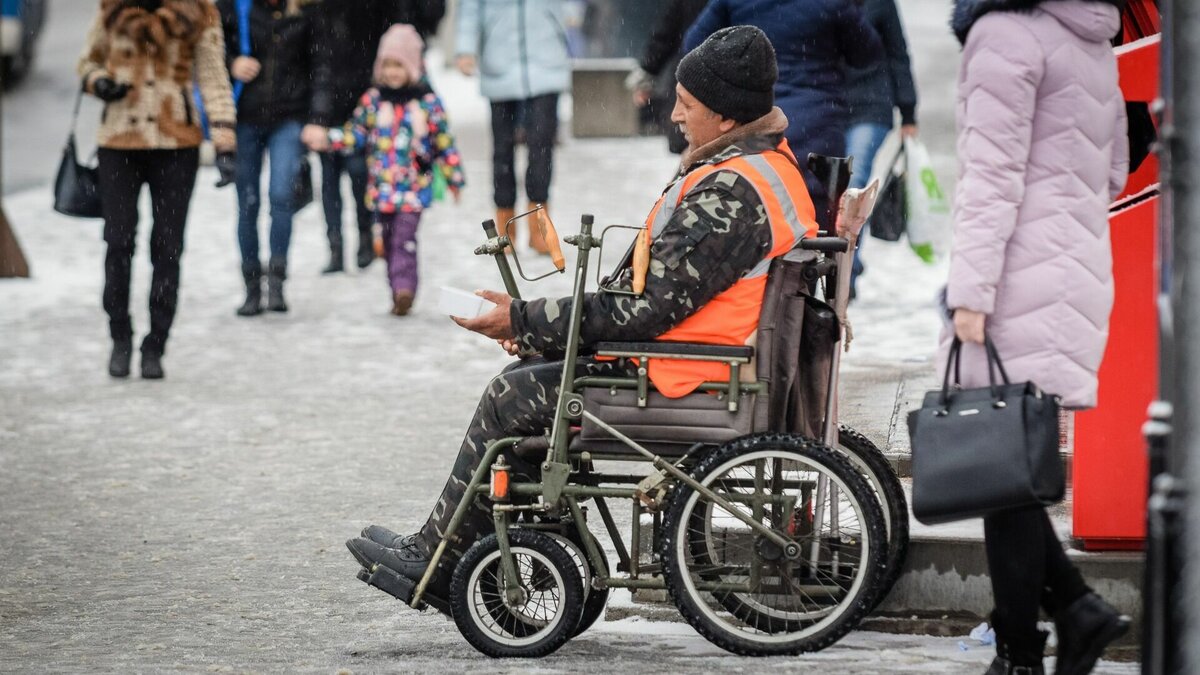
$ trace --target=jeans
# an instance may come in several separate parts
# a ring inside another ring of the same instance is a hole
[[[873,170],[873,162],[876,154],[890,130],[890,126],[874,123],[860,123],[851,127],[846,134],[846,154],[853,158],[853,171],[849,184],[849,188],[862,188],[867,185]],[[864,230],[856,248],[853,261],[851,281],[852,292],[856,287],[857,277],[866,269],[861,259],[861,250],[865,240],[866,230]]]
[[[524,124],[528,154],[528,164],[525,182],[526,195],[530,204],[547,203],[553,170],[553,152],[558,130],[558,94],[551,93],[524,100],[491,102],[491,118],[493,141],[493,181],[495,205],[499,208],[515,208],[517,194],[515,163],[515,136],[520,114]]]
[[[101,148],[98,152],[100,188],[103,194],[104,240],[107,244],[103,306],[109,317],[110,333],[114,341],[132,340],[132,325],[129,310],[132,258],[134,254],[139,216],[138,201],[143,185],[150,185],[153,223],[150,240],[150,257],[153,267],[149,301],[151,329],[140,347],[144,353],[163,354],[176,309],[186,221],[198,169],[199,158],[198,149],[160,150],[117,150]]]
[[[269,240],[270,258],[286,260],[291,237],[293,216],[295,211],[295,184],[304,150],[300,139],[302,124],[296,120],[269,126],[240,123],[237,127],[237,142],[238,146],[236,183],[239,207],[238,237],[243,263],[259,262],[260,256],[258,222],[261,200],[261,177],[264,153],[270,157],[270,172],[268,193],[271,223]]]
[[[391,214],[379,214],[379,220],[383,230],[384,255],[387,265],[388,279],[393,292],[407,291],[415,294],[418,286],[417,231],[422,213],[418,212],[398,212]]]
[[[351,183],[351,191],[356,207],[356,221],[360,242],[371,242],[372,212],[365,201],[368,184],[368,168],[365,154],[344,155],[339,153],[323,153],[320,155],[322,170],[321,199],[326,222],[328,240],[331,246],[342,246],[343,203],[341,189],[341,178],[344,172],[349,175]]]

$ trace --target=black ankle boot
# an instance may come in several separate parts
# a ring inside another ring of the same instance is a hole
[[[322,274],[330,274],[344,272],[344,252],[342,243],[340,241],[335,243],[330,243],[330,261],[326,267],[322,270]]]
[[[1039,630],[1035,637],[1031,637],[1026,645],[1013,642],[1006,642],[998,633],[996,647],[997,655],[984,675],[1045,675],[1044,667],[1042,661],[1045,644],[1048,634]]]
[[[283,290],[283,283],[286,278],[287,261],[283,258],[272,258],[268,265],[268,290],[267,309],[274,312],[287,312],[288,308],[284,299]]]
[[[1056,675],[1085,675],[1090,672],[1106,647],[1127,632],[1131,622],[1129,617],[1122,615],[1094,592],[1089,592],[1055,615],[1055,622],[1058,638],[1057,657],[1055,671]]]
[[[376,257],[370,232],[365,233],[360,233],[359,244],[356,257],[357,266],[361,269],[368,267]]]
[[[262,267],[260,262],[256,261],[243,262],[242,270],[246,291],[246,298],[242,306],[237,309],[237,315],[245,317],[254,316],[262,313]]]
[[[131,364],[132,348],[131,339],[125,339],[123,340],[114,340],[108,371],[110,375],[115,378],[125,378],[129,376],[131,368]]]
[[[141,355],[141,377],[144,379],[163,379],[165,375],[162,365],[160,353],[143,351]]]

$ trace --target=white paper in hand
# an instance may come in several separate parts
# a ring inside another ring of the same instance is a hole
[[[439,309],[448,315],[468,319],[476,318],[497,306],[492,302],[478,296],[471,292],[451,287],[444,286],[440,288]]]

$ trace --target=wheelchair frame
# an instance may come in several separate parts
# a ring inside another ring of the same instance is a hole
[[[669,478],[687,485],[738,519],[755,533],[777,545],[790,560],[801,556],[800,546],[737,508],[726,498],[703,485],[681,468],[687,456],[674,463],[657,455],[584,409],[581,389],[588,386],[635,389],[642,406],[651,387],[645,363],[653,357],[726,363],[731,368],[728,382],[704,382],[698,389],[727,396],[729,412],[736,412],[741,392],[767,395],[766,382],[741,382],[741,367],[750,363],[750,356],[711,357],[688,352],[690,345],[672,344],[673,351],[626,351],[618,349],[599,349],[596,356],[640,359],[637,377],[575,377],[590,251],[601,244],[592,234],[593,216],[583,215],[579,234],[563,238],[578,249],[571,310],[561,386],[540,483],[515,483],[509,487],[512,495],[541,498],[541,504],[513,505],[507,499],[493,500],[493,518],[500,549],[506,598],[518,603],[521,591],[508,537],[511,516],[524,511],[550,513],[563,501],[581,536],[582,549],[593,572],[593,585],[598,588],[666,589],[663,577],[642,578],[639,561],[641,507],[657,505],[651,493]],[[569,447],[569,425],[585,418],[636,452],[638,456],[613,456],[583,450],[573,457]],[[797,248],[834,254],[838,272],[835,304],[839,318],[844,317],[851,266],[841,263],[853,248],[847,238],[821,237],[802,240]],[[521,442],[526,437],[509,437],[490,442],[466,489],[466,495],[488,495],[492,489],[485,482],[492,471],[505,468],[500,452]],[[448,544],[475,500],[467,497],[459,503],[422,579],[418,583],[411,604],[418,609]],[[595,537],[590,535],[580,501],[593,499],[621,560],[617,574],[607,573],[607,560]],[[515,281],[503,252],[511,243],[496,233],[494,222],[483,224],[490,240],[475,253],[495,255],[510,296],[519,297]],[[825,443],[837,440],[838,428],[836,414],[838,364],[845,333],[843,325],[836,343],[823,434]],[[590,466],[594,459],[648,462],[658,471],[647,477],[591,473]],[[627,549],[605,499],[630,499],[633,505],[632,550]],[[751,593],[757,576],[754,572],[746,584],[697,583],[698,590]],[[764,494],[761,484],[752,496],[739,496],[738,501],[748,501],[756,514],[777,496]],[[571,484],[572,458],[578,462],[579,476],[590,476],[593,485]],[[818,498],[817,522],[824,519],[825,499]],[[558,529],[555,524],[522,524],[531,529]],[[598,483],[622,483],[621,487],[602,487]],[[824,484],[813,487],[819,493],[829,488]],[[813,542],[815,559],[818,542]]]

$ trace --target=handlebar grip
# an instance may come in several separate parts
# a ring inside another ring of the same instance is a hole
[[[650,247],[649,232],[646,228],[639,233],[634,249],[632,260],[632,270],[633,274],[632,285],[633,292],[639,295],[643,293],[645,288],[650,260]]]
[[[565,258],[561,249],[560,240],[555,227],[545,209],[542,208],[538,210],[538,219],[544,240],[547,244],[552,261],[556,269],[561,272],[565,270]]]
[[[826,236],[820,237],[802,239],[799,244],[799,248],[803,250],[816,251],[827,253],[841,253],[849,251],[849,242],[846,238]]]

